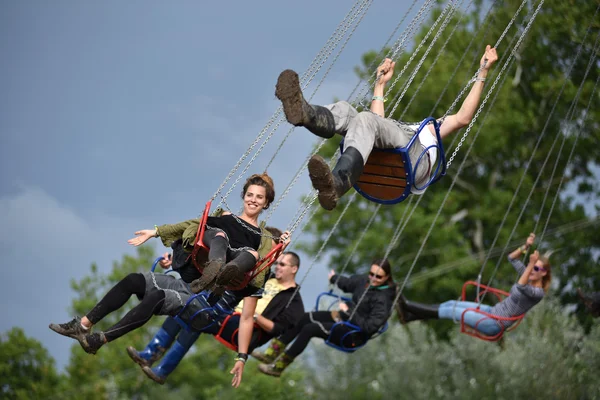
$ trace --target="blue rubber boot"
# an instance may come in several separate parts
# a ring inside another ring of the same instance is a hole
[[[164,356],[160,362],[156,367],[152,368],[145,366],[142,369],[149,378],[160,384],[164,384],[169,374],[173,372],[200,335],[200,333],[196,332],[182,331],[175,342]]]
[[[178,323],[173,318],[168,317],[156,334],[142,351],[137,351],[134,347],[130,346],[127,347],[127,352],[131,359],[142,367],[150,366],[162,356],[171,345],[181,329]]]

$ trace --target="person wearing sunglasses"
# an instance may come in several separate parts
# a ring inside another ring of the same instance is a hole
[[[440,319],[451,319],[459,322],[464,311],[469,308],[478,308],[484,312],[494,316],[508,318],[523,315],[540,302],[550,287],[552,278],[549,260],[547,256],[541,256],[537,250],[530,255],[527,267],[519,258],[526,253],[535,241],[535,234],[531,233],[525,244],[509,254],[508,259],[519,275],[519,280],[511,288],[508,297],[493,306],[472,302],[451,300],[441,304],[428,305],[407,300],[404,296],[400,296],[399,317],[402,323],[406,323],[417,320]],[[473,311],[466,311],[464,318],[465,324],[477,330],[485,335],[493,336],[512,325],[515,321],[493,319],[481,313]]]
[[[305,313],[294,329],[280,337],[277,343],[277,349],[271,349],[271,359],[259,364],[259,370],[265,374],[278,377],[306,348],[310,340],[314,337],[325,339],[329,337],[334,324],[341,321],[348,321],[357,326],[364,332],[366,340],[375,334],[386,322],[390,316],[396,292],[396,286],[392,279],[390,263],[386,260],[374,260],[367,275],[338,276],[332,269],[329,274],[329,282],[333,284],[346,293],[352,293],[352,304],[339,303],[339,311],[316,311]],[[345,325],[337,325],[332,336],[340,337],[351,329]],[[290,347],[286,348],[291,343]]]

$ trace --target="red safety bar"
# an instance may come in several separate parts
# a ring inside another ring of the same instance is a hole
[[[233,331],[230,337],[223,337],[222,335],[225,328],[227,324],[232,316],[241,316],[241,314],[236,311],[234,314],[228,315],[222,323],[218,333],[214,335],[215,339],[228,348],[236,353],[238,350],[238,346],[236,345],[237,341],[237,336],[239,331],[239,327]],[[254,329],[258,329],[260,335],[262,335],[262,331],[260,327],[255,323],[254,325]]]
[[[525,314],[513,317],[502,317],[490,314],[481,310],[478,306],[477,308],[467,308],[461,315],[461,332],[466,334],[483,340],[495,342],[502,338],[504,333],[514,330],[521,322],[525,315]],[[486,293],[491,293],[500,301],[509,296],[508,292],[484,285],[474,281],[468,281],[463,284],[461,297],[463,301],[468,301],[466,297],[466,290],[468,286],[474,286],[483,289],[477,296],[476,301],[479,302],[481,297]],[[497,334],[492,336],[483,334],[477,330],[477,326],[482,321],[489,318],[494,320],[500,327],[501,331]],[[464,322],[465,314],[470,311],[484,315],[486,318],[480,319],[474,328],[469,326]],[[514,324],[507,328],[505,328],[501,321],[510,321]]]
[[[203,240],[206,228],[206,223],[209,215],[212,199],[206,203],[204,211],[200,220],[192,254],[192,260],[195,266],[200,273],[202,273],[204,268],[204,263],[198,262],[198,253],[201,253],[205,256],[202,258],[207,258],[209,249],[204,245]]]

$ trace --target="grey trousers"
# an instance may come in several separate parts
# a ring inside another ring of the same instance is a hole
[[[344,151],[349,147],[355,147],[362,156],[365,164],[373,148],[392,148],[403,147],[407,145],[416,132],[407,126],[403,126],[391,120],[382,117],[369,111],[358,112],[352,105],[345,101],[324,106],[334,115],[336,132],[345,137],[344,144]],[[428,155],[424,155],[419,164],[415,176],[415,182],[419,187],[426,183],[429,178],[430,168]],[[418,140],[409,151],[409,155],[413,168],[424,149]]]

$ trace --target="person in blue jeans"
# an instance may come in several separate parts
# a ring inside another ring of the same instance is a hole
[[[525,245],[518,248],[508,255],[508,259],[520,276],[518,282],[511,287],[508,297],[493,306],[472,302],[451,300],[438,305],[428,305],[410,301],[402,295],[400,299],[399,315],[402,323],[406,323],[416,320],[441,319],[451,319],[459,322],[464,311],[470,308],[478,308],[484,312],[500,318],[509,318],[521,316],[541,301],[551,284],[551,267],[547,256],[540,256],[537,250],[531,254],[527,266],[518,258],[526,252],[535,240],[535,234],[531,233],[526,241]],[[511,320],[496,319],[489,317],[482,313],[474,311],[467,311],[464,316],[465,324],[476,329],[483,334],[491,336],[498,334],[515,322]]]

